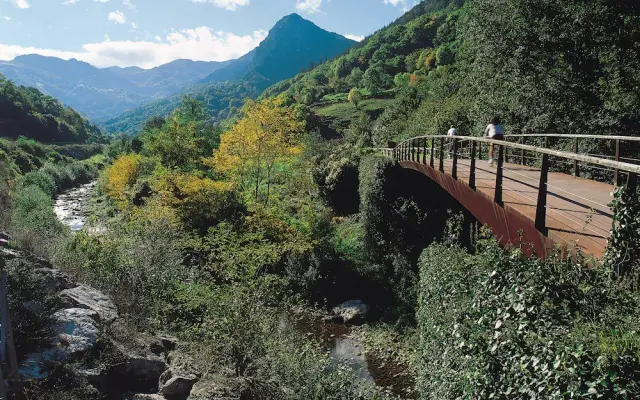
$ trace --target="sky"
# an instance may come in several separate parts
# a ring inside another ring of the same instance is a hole
[[[110,66],[152,68],[177,59],[189,59],[201,61],[223,61],[240,57],[255,48],[266,36],[269,30],[281,17],[295,12],[324,29],[359,40],[390,23],[415,4],[416,0],[0,0],[0,60],[11,60],[17,56],[27,54],[38,54],[66,59],[75,58],[101,68]]]

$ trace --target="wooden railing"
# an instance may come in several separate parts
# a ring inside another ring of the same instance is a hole
[[[483,154],[482,147],[496,146],[497,163],[494,201],[503,206],[503,190],[504,164],[508,150],[516,150],[520,153],[515,157],[524,165],[527,152],[540,161],[536,166],[540,171],[536,209],[535,226],[542,233],[547,234],[546,218],[549,172],[553,165],[552,160],[568,161],[573,163],[574,175],[580,177],[580,164],[586,164],[613,171],[614,175],[613,184],[619,186],[623,174],[627,176],[626,183],[630,190],[636,190],[640,171],[640,165],[620,161],[620,142],[624,140],[640,142],[639,137],[575,135],[508,135],[505,141],[494,140],[482,137],[460,136],[431,136],[415,137],[401,142],[394,148],[379,149],[380,151],[398,161],[412,161],[427,165],[444,173],[444,159],[451,160],[451,176],[457,180],[459,158],[464,157],[470,159],[468,184],[472,189],[476,190],[476,162]],[[616,144],[617,153],[613,157],[589,155],[551,149],[546,146],[542,147],[523,144],[526,138],[543,138],[547,145],[550,138],[573,139],[575,148],[580,139],[614,140]]]

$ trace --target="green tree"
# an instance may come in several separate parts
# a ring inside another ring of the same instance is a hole
[[[371,67],[364,73],[363,80],[363,84],[365,88],[369,90],[373,94],[377,94],[390,86],[392,81],[391,77],[387,74],[381,66],[376,65]]]

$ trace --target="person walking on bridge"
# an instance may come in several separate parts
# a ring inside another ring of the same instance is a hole
[[[490,124],[485,128],[485,137],[495,140],[504,140],[504,130],[501,124],[501,119],[496,115],[492,120]],[[488,164],[492,165],[495,160],[494,155],[494,144],[490,145]]]

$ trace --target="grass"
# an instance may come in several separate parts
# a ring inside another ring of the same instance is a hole
[[[348,128],[352,120],[358,117],[362,111],[376,119],[393,100],[389,99],[372,98],[372,99],[363,100],[360,104],[357,110],[354,105],[348,102],[337,103],[326,106],[319,107],[314,110],[316,114],[328,120],[331,126],[338,130],[343,130]]]

